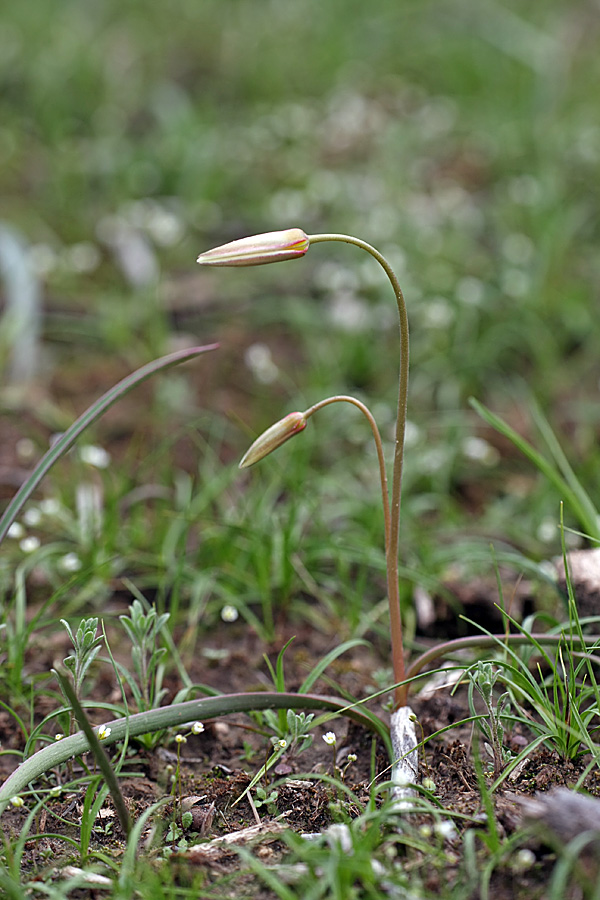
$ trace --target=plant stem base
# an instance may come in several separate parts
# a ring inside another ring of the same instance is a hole
[[[402,706],[392,712],[390,720],[390,732],[393,751],[392,780],[394,787],[392,793],[394,800],[402,804],[415,796],[415,792],[412,786],[418,782],[418,751],[415,726],[415,717],[411,708],[407,706]]]

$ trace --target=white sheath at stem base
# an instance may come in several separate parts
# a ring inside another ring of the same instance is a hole
[[[415,792],[411,785],[417,784],[418,776],[418,752],[415,725],[415,717],[411,707],[403,706],[393,711],[390,718],[390,731],[393,753],[392,780],[394,784],[393,797],[395,801],[405,801],[415,796]]]

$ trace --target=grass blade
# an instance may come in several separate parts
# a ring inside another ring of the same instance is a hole
[[[163,707],[105,723],[111,730],[110,735],[102,742],[105,746],[122,739],[172,727],[178,727],[197,720],[205,720],[232,713],[271,709],[322,709],[338,714],[344,714],[380,736],[389,749],[389,727],[371,711],[361,709],[360,705],[350,706],[345,699],[318,695],[274,692],[250,692],[204,698]],[[42,748],[24,761],[0,787],[0,815],[12,798],[45,772],[90,749],[86,734],[82,731]]]
[[[218,348],[217,343],[176,352],[152,361],[120,381],[88,408],[47,451],[31,474],[8,505],[0,519],[0,543],[4,538],[8,530],[23,506],[44,477],[57,460],[67,452],[84,430],[97,420],[115,403],[123,397],[131,390],[155,374],[171,367],[190,360],[203,353]]]
[[[105,751],[93,729],[79,701],[69,678],[58,671],[54,670],[63,691],[72,707],[74,714],[91,750],[103,776],[106,786],[111,794],[120,823],[124,832],[128,837],[131,830],[131,822],[117,778],[110,761]]]
[[[343,643],[332,650],[322,659],[316,664],[302,684],[299,689],[299,693],[304,693],[309,692],[314,684],[325,670],[332,662],[346,651],[358,646],[370,646],[369,642],[363,639],[353,639]]]
[[[534,421],[564,479],[578,498],[582,508],[586,511],[588,533],[593,537],[600,537],[599,520],[598,512],[591,499],[574,472],[550,424],[537,404],[532,402],[531,409]],[[589,526],[595,523],[595,527],[591,531]]]
[[[597,517],[595,509],[592,514],[580,491],[574,489],[549,460],[538,451],[503,420],[474,398],[470,398],[470,404],[481,417],[493,428],[509,440],[529,459],[557,490],[561,498],[568,504],[586,532],[593,537],[598,537],[599,533]],[[584,496],[589,500],[584,491]]]

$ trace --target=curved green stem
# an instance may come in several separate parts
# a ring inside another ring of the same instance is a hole
[[[398,562],[400,510],[404,444],[408,391],[409,359],[409,334],[408,319],[405,301],[396,275],[388,262],[380,252],[364,241],[349,235],[339,234],[319,234],[308,236],[309,244],[332,241],[352,244],[366,251],[382,266],[393,288],[398,308],[400,331],[400,363],[398,403],[394,455],[391,500],[390,538],[386,548],[387,583],[391,630],[392,660],[395,683],[404,682],[406,677],[402,633],[402,624],[399,595]],[[394,699],[396,708],[406,705],[407,684],[400,684],[395,690]]]
[[[197,720],[204,720],[232,713],[281,708],[288,709],[321,709],[345,715],[377,733],[382,739],[391,753],[388,727],[377,715],[337,697],[279,692],[258,692],[215,696],[176,704],[114,720],[104,724],[111,734],[101,744],[108,745],[125,738],[174,727],[179,727]],[[45,772],[90,749],[88,740],[82,731],[51,744],[38,751],[19,765],[0,788],[0,815],[13,797],[26,790],[27,786]]]
[[[407,694],[409,689],[409,682],[416,678],[425,666],[439,658],[458,651],[475,647],[483,649],[502,645],[517,646],[530,644],[551,645],[558,645],[565,640],[565,635],[553,635],[532,632],[527,634],[501,634],[473,635],[462,638],[455,639],[433,646],[423,653],[408,666],[406,673],[407,684],[405,686]],[[588,635],[581,637],[568,635],[570,639],[584,647],[598,645],[600,641],[600,635]],[[595,657],[593,661],[600,661]]]
[[[347,402],[357,407],[368,420],[375,442],[379,467],[384,520],[386,555],[390,540],[390,530],[391,524],[387,477],[382,440],[376,421],[368,407],[356,398],[350,395],[336,395],[319,401],[303,413],[304,417],[308,419],[317,411],[336,402]]]

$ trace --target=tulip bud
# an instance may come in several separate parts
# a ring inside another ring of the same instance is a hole
[[[254,464],[278,448],[290,438],[306,428],[307,420],[305,414],[301,412],[292,412],[262,433],[252,445],[239,463],[239,468],[245,468]]]
[[[202,265],[219,266],[250,266],[286,260],[304,256],[310,244],[307,236],[300,228],[292,228],[286,230],[266,233],[240,239],[210,250],[202,254],[197,258],[197,262]]]

